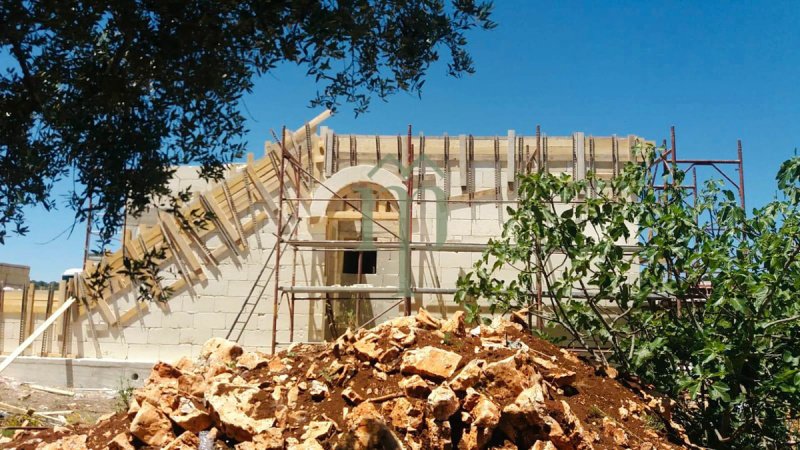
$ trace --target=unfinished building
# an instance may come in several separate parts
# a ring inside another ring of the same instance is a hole
[[[430,311],[445,317],[458,307],[453,300],[457,278],[470,269],[489,239],[501,233],[508,205],[514,207],[520,174],[543,170],[583,178],[589,170],[605,178],[614,177],[631,158],[633,148],[643,140],[635,136],[592,137],[579,132],[568,136],[526,135],[509,131],[501,136],[444,135],[431,137],[418,132],[389,136],[339,134],[321,124],[330,115],[327,111],[300,128],[266,144],[264,154],[231,166],[223,181],[209,185],[198,179],[195,168],[179,167],[172,184],[176,190],[191,187],[195,197],[184,209],[214,213],[205,229],[185,228],[170,215],[158,210],[137,219],[129,218],[120,249],[96,261],[87,261],[83,273],[62,282],[60,288],[49,295],[26,292],[0,294],[1,351],[8,354],[28,338],[27,355],[151,362],[197,354],[205,341],[216,336],[238,341],[249,348],[270,352],[298,342],[319,342],[334,338],[347,329],[367,326],[426,307]],[[156,248],[164,248],[166,258],[160,264],[162,278],[150,285],[131,285],[127,276],[115,275],[102,293],[91,287],[91,273],[104,265],[114,272],[122,269],[124,257],[137,258]],[[167,302],[140,301],[140,290],[170,290]],[[47,320],[52,322],[47,332],[36,333]],[[70,305],[62,301],[72,297],[79,299]]]

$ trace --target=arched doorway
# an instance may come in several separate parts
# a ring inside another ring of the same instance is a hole
[[[334,241],[360,241],[363,245],[356,249],[344,248],[326,253],[325,266],[326,286],[372,285],[377,286],[396,285],[399,264],[397,251],[374,249],[369,242],[393,242],[397,240],[399,216],[398,202],[390,191],[379,184],[368,182],[357,182],[348,185],[338,191],[336,196],[329,201],[326,212],[326,239]],[[379,300],[379,295],[348,293],[330,293],[326,299],[326,339],[335,338],[348,328],[355,328],[374,317],[373,302]],[[371,219],[363,216],[362,212],[370,214]]]

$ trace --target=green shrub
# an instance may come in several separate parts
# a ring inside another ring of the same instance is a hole
[[[629,163],[618,177],[605,181],[590,173],[583,181],[541,172],[521,177],[518,208],[509,208],[502,235],[492,241],[472,271],[460,279],[456,300],[464,305],[472,319],[482,318],[477,298],[487,299],[491,314],[524,308],[567,333],[570,344],[580,346],[605,363],[601,348],[611,348],[610,360],[623,371],[635,374],[679,402],[675,416],[696,443],[716,448],[787,448],[800,407],[800,185],[800,158],[785,162],[777,176],[781,197],[747,215],[730,191],[722,190],[719,182],[709,181],[694,198],[689,190],[679,188],[685,174],[671,166],[671,177],[655,180],[653,166],[663,163],[664,150],[650,147],[636,149],[636,163]],[[544,308],[535,306],[539,285],[544,293]]]

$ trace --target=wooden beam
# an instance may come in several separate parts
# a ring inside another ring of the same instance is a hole
[[[76,301],[76,297],[71,297],[63,304],[48,318],[18,347],[7,357],[0,364],[0,374],[4,370],[24,351],[47,329]]]
[[[263,201],[267,204],[269,212],[273,213],[278,210],[277,206],[274,202],[271,195],[260,179],[257,175],[252,165],[248,164],[245,169],[246,175],[250,177],[250,179],[258,192]]]
[[[121,315],[120,316],[117,322],[118,325],[123,326],[136,317],[140,314],[146,313],[149,309],[147,302],[137,301],[135,306],[130,309]]]
[[[216,216],[214,222],[218,230],[223,236],[223,241],[227,243],[228,246],[233,246],[232,250],[236,253],[244,247],[240,245],[237,245],[237,240],[235,236],[235,230],[222,209],[213,199],[209,199],[205,194],[200,194],[198,197],[207,209],[210,209],[212,213]]]
[[[187,262],[192,271],[194,276],[202,281],[206,280],[207,278],[198,259],[181,233],[177,225],[172,217],[159,211],[159,218],[172,240],[176,245],[181,257]]]

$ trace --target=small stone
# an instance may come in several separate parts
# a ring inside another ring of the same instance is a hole
[[[608,417],[604,417],[602,422],[603,428],[603,432],[613,440],[615,444],[622,447],[626,447],[629,445],[627,433],[612,419]]]
[[[411,377],[403,378],[398,384],[405,394],[406,396],[416,398],[425,399],[431,393],[431,388],[423,378],[418,375],[412,375]]]
[[[342,396],[349,404],[354,405],[358,405],[363,401],[363,397],[357,393],[350,387],[346,387],[342,392]]]
[[[446,386],[439,386],[432,391],[427,400],[429,409],[433,417],[437,420],[442,421],[447,419],[455,413],[459,408],[459,401],[454,391]]]
[[[416,323],[419,328],[427,329],[432,330],[438,330],[441,326],[441,321],[431,316],[428,311],[424,308],[420,308],[417,315],[415,317]]]
[[[329,391],[328,386],[324,383],[317,380],[313,380],[311,384],[309,391],[311,398],[317,401],[320,401],[324,399],[329,395]]]
[[[442,323],[441,328],[442,332],[451,334],[454,337],[463,337],[466,335],[465,320],[465,315],[464,311],[457,311],[448,319]]]
[[[302,440],[306,440],[313,439],[319,441],[324,441],[335,433],[336,429],[336,424],[331,421],[314,421],[310,422],[306,431],[301,437]]]

